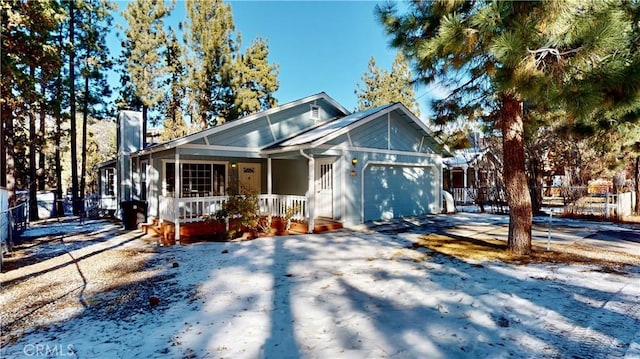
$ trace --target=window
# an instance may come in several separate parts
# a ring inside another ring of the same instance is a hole
[[[182,165],[182,197],[193,197],[210,196],[212,191],[212,178],[211,171],[212,169],[210,164],[186,163]]]
[[[147,174],[148,162],[144,161],[140,163],[140,199],[140,200],[144,201],[147,200]]]
[[[321,164],[320,167],[320,189],[323,190],[331,190],[333,187],[333,183],[332,164]]]
[[[115,168],[104,168],[103,171],[102,182],[102,186],[101,191],[103,196],[115,196]]]
[[[166,195],[171,197],[172,196],[173,196],[175,190],[174,186],[175,182],[175,163],[166,163],[165,166],[165,183]]]
[[[180,194],[181,197],[200,197],[220,195],[224,195],[226,191],[226,165],[213,163],[187,163],[181,163],[180,180],[181,189]],[[169,162],[165,164],[165,185],[167,196],[173,196],[175,183],[175,163]]]

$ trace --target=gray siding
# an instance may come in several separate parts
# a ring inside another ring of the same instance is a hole
[[[228,129],[209,136],[209,144],[228,146],[241,147],[260,147],[273,142],[273,137],[270,131],[266,118],[261,118],[239,126],[235,126]]]
[[[263,147],[283,139],[302,132],[320,122],[325,121],[341,113],[326,101],[318,101],[314,104],[319,107],[317,118],[312,118],[311,114],[311,110],[313,103],[306,103],[271,114],[254,120],[242,125],[232,127],[209,136],[208,140],[210,144],[227,146],[242,147]]]
[[[382,149],[387,149],[388,145],[388,132],[387,117],[385,115],[353,130],[349,132],[354,147],[364,147]]]
[[[417,152],[420,147],[420,142],[422,137],[422,133],[417,131],[416,129],[403,120],[392,117],[391,121],[390,136],[390,146],[392,150],[406,151]]]

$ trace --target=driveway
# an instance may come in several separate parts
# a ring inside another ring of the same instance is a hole
[[[345,230],[321,234],[263,238],[244,242],[200,243],[184,246],[160,247],[137,231],[101,231],[97,222],[88,233],[72,237],[80,243],[86,235],[88,243],[60,252],[56,245],[68,246],[71,238],[57,236],[46,244],[54,253],[42,261],[2,274],[3,290],[0,294],[0,318],[13,318],[9,324],[3,319],[4,339],[0,355],[4,358],[65,356],[71,358],[153,358],[172,357],[195,358],[484,358],[595,357],[640,358],[640,270],[637,265],[613,272],[589,265],[541,264],[515,265],[494,261],[470,263],[411,245],[420,234],[448,231],[478,235],[503,234],[507,217],[469,214],[434,216],[375,224],[361,231]],[[591,227],[558,226],[556,242],[576,240]],[[83,230],[81,226],[68,228],[66,235]],[[543,234],[544,222],[536,232]],[[607,244],[611,241],[587,238]]]
[[[547,244],[578,244],[640,256],[640,224],[620,224],[544,216],[536,216],[533,223],[532,234],[534,243]],[[451,234],[472,237],[490,237],[507,241],[509,219],[508,215],[483,214],[459,212],[455,214],[431,216],[425,216],[368,223],[357,227],[358,230],[371,230],[383,233],[412,233],[416,235],[431,233]]]

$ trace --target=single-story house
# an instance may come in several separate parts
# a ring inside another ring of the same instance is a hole
[[[259,193],[262,213],[280,217],[287,208],[296,208],[294,219],[306,221],[310,232],[317,218],[326,218],[350,226],[373,220],[440,212],[442,207],[442,146],[422,122],[400,102],[352,113],[323,92],[163,143],[144,147],[140,113],[127,111],[121,112],[118,119],[118,157],[115,163],[107,163],[101,169],[100,196],[116,197],[115,204],[130,200],[146,201],[148,217],[173,223],[176,227],[175,235],[179,240],[181,224],[199,221],[218,210],[229,194],[247,188]]]
[[[470,148],[453,151],[453,157],[444,158],[443,185],[443,189],[451,193],[456,204],[467,204],[490,201],[489,197],[496,196],[490,192],[499,191],[502,181],[502,162],[492,151],[490,147],[482,146],[477,139],[478,135],[475,135],[476,141],[472,141],[475,145]]]

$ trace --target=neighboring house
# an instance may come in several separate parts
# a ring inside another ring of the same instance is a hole
[[[98,201],[97,206],[102,213],[113,216],[118,209],[118,187],[116,184],[117,177],[116,176],[116,160],[111,160],[94,165],[94,169],[98,171],[97,182],[99,197],[94,199]],[[86,209],[89,206],[85,206]]]
[[[180,237],[179,225],[203,220],[203,216],[215,213],[230,194],[250,189],[260,194],[261,211],[266,215],[281,216],[287,208],[296,208],[294,219],[306,221],[310,232],[317,218],[328,218],[348,226],[373,220],[440,212],[442,199],[442,146],[430,133],[423,123],[402,104],[395,103],[352,114],[325,93],[319,93],[281,106],[260,112],[171,141],[143,148],[140,113],[124,112],[119,115],[118,160],[114,163],[106,163],[101,169],[101,196],[117,199],[114,204],[129,200],[147,201],[148,217],[174,223],[176,240]],[[115,168],[117,188],[112,189],[110,172]]]
[[[474,147],[468,149],[458,150],[454,151],[454,156],[444,160],[444,189],[451,193],[456,204],[482,204],[495,198],[499,192],[501,181],[502,163],[488,147]]]

